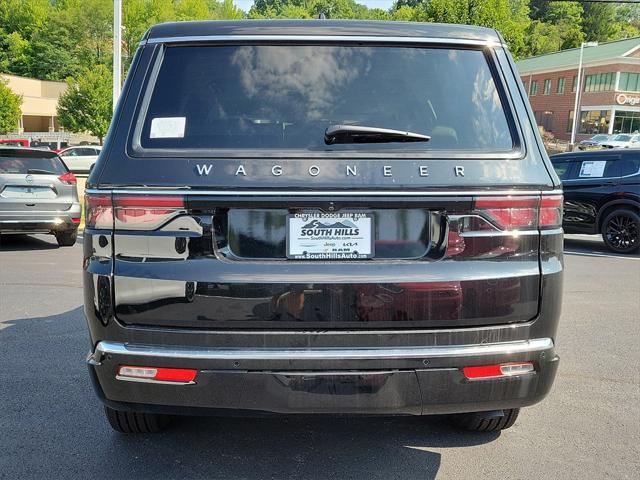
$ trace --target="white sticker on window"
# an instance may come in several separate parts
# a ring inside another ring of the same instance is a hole
[[[580,169],[579,177],[584,178],[598,178],[603,177],[604,171],[606,165],[606,161],[583,161]]]
[[[157,118],[153,118],[151,122],[150,134],[150,138],[183,138],[185,129],[186,117],[161,117]]]

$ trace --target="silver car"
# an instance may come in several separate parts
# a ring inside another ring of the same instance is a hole
[[[640,134],[618,134],[612,136],[601,144],[603,148],[640,148]]]
[[[50,151],[27,148],[0,147],[0,234],[23,233],[47,233],[55,235],[59,246],[73,246],[76,241],[78,227],[81,219],[81,207],[78,196],[76,178],[56,153]]]

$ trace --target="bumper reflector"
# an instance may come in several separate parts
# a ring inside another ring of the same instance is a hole
[[[124,365],[119,367],[116,378],[120,380],[127,380],[152,382],[172,382],[185,384],[193,382],[197,374],[197,370],[193,369],[163,368],[157,367],[128,366]]]
[[[463,375],[468,379],[474,379],[495,378],[521,375],[529,373],[534,371],[534,366],[532,362],[521,362],[517,363],[513,363],[463,367]]]

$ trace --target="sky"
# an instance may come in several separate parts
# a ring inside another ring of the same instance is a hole
[[[356,0],[358,3],[363,4],[370,8],[381,8],[387,10],[391,7],[395,0]],[[245,11],[248,11],[253,4],[253,0],[234,0],[234,3],[240,8]]]

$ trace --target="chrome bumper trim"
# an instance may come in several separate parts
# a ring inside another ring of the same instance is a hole
[[[359,360],[391,360],[435,358],[444,358],[509,354],[540,351],[553,348],[553,341],[549,338],[543,338],[523,341],[465,345],[396,347],[328,348],[208,348],[200,347],[195,348],[150,345],[139,345],[105,341],[99,342],[89,359],[90,363],[99,364],[102,355],[111,354],[161,358],[184,359],[219,360]]]

